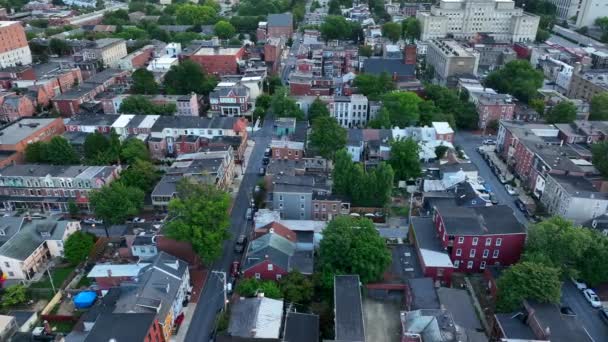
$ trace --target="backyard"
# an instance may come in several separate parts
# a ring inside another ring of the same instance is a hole
[[[74,270],[76,266],[67,266],[63,267],[56,267],[50,272],[52,277],[53,282],[55,289],[59,289],[61,286]],[[29,288],[42,289],[53,289],[51,282],[47,274],[41,278],[40,281],[31,284]]]

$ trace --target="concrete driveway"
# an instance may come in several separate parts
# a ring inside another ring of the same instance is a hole
[[[570,281],[565,281],[562,287],[562,304],[571,308],[577,315],[578,320],[582,323],[583,327],[595,342],[608,342],[608,326],[599,316],[598,309],[592,308],[583,295]]]

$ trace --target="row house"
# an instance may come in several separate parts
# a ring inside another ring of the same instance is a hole
[[[486,266],[495,265],[507,266],[516,263],[519,259],[524,247],[526,236],[526,229],[514,216],[511,207],[504,205],[500,205],[468,208],[439,204],[434,206],[433,221],[437,238],[452,260],[455,270],[461,272],[483,272]]]
[[[194,92],[188,95],[140,95],[147,99],[153,104],[160,105],[175,104],[177,110],[175,114],[179,115],[198,116],[200,109],[198,97]],[[112,91],[100,94],[96,98],[102,103],[103,112],[106,114],[118,114],[120,111],[120,107],[123,101],[132,95],[124,94],[114,94]]]
[[[124,70],[134,71],[134,70],[145,67],[147,64],[153,57],[155,53],[155,45],[146,45],[141,48],[125,56],[113,63],[112,67]]]
[[[44,107],[48,106],[53,98],[68,91],[76,85],[83,83],[83,77],[79,68],[65,67],[59,66],[40,73],[36,72],[35,78],[29,78],[29,75],[22,75],[22,77],[13,78],[12,87],[25,88],[36,93],[35,99],[38,104]]]
[[[305,74],[297,72],[295,73],[291,73],[289,78],[290,94],[294,96],[303,96],[307,95],[314,96],[326,96],[331,94],[333,83],[332,78],[316,77],[311,74]]]
[[[24,159],[25,150],[30,143],[41,141],[45,142],[50,140],[52,137],[63,134],[65,127],[61,118],[22,118],[0,129],[0,136],[2,136],[0,143],[0,168],[18,163],[22,163]]]
[[[284,140],[286,139],[277,140],[273,139],[270,144],[271,154],[272,159],[281,159],[298,160],[304,158],[305,150],[305,146],[304,142],[294,141]]]
[[[36,274],[44,273],[49,266],[51,259],[64,257],[64,244],[68,237],[81,229],[79,221],[64,220],[62,215],[52,215],[45,217],[33,218],[29,216],[19,217],[0,217],[0,233],[2,237],[3,243],[0,247],[0,269],[3,275],[10,279],[17,281],[23,281],[32,280]]]
[[[68,203],[73,200],[82,210],[89,211],[89,200],[90,192],[116,180],[121,170],[121,166],[88,166],[80,165],[72,166],[24,164],[22,165],[10,165],[0,171],[0,197],[2,201],[2,208],[7,211],[22,210],[31,210],[43,212],[68,212]]]
[[[329,106],[330,115],[336,119],[341,126],[348,128],[366,126],[368,121],[368,100],[366,96],[359,94],[355,94],[350,96],[334,96],[332,100],[330,101]]]
[[[294,31],[293,27],[293,17],[292,13],[288,13],[274,14],[269,14],[266,21],[258,23],[258,27],[256,32],[256,36],[258,41],[262,41],[268,38],[282,38],[287,39],[292,37]]]
[[[559,131],[559,138],[570,144],[591,144],[603,141],[608,141],[608,122],[604,121],[575,120],[574,122],[565,124],[555,124],[555,125]]]
[[[52,101],[55,109],[63,116],[70,117],[78,113],[82,104],[89,101],[93,101],[96,96],[107,89],[108,87],[119,84],[126,85],[128,75],[130,71],[123,71],[115,69],[107,69],[92,76],[81,83],[79,87],[70,90],[56,97]]]
[[[266,62],[270,72],[274,73],[278,73],[281,63],[281,56],[283,52],[284,47],[284,40],[281,38],[268,38],[264,46],[264,61]]]
[[[557,174],[575,176],[596,175],[597,171],[589,160],[589,156],[585,152],[581,153],[580,148],[569,144],[564,144],[564,140],[559,138],[559,130],[555,125],[543,124],[533,124],[517,122],[501,121],[497,137],[496,149],[499,157],[505,161],[512,173],[522,180],[522,184],[531,191],[534,196],[540,199],[545,187],[546,179],[548,174]]]
[[[126,40],[119,38],[104,38],[93,41],[90,46],[87,47],[82,50],[82,55],[85,60],[100,60],[103,66],[114,68],[119,61],[127,55]]]
[[[29,117],[33,116],[36,110],[36,102],[27,95],[18,95],[13,92],[0,94],[0,121],[5,122],[11,122],[23,117]]]
[[[500,94],[482,93],[477,100],[477,111],[479,115],[478,127],[485,130],[489,124],[497,123],[501,120],[512,120],[514,112],[515,106],[510,95],[504,94]]]
[[[254,105],[251,100],[249,88],[239,83],[224,86],[220,83],[209,95],[210,107],[210,113],[216,113],[222,116],[251,116]]]

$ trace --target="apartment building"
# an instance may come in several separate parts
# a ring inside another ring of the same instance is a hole
[[[576,6],[576,12],[573,14],[576,15],[576,20],[575,27],[594,26],[596,18],[604,17],[608,16],[608,2],[601,0],[575,0],[572,2],[578,2]]]
[[[104,39],[99,39],[92,42],[91,46],[83,49],[82,53],[85,60],[100,60],[104,66],[111,67],[118,64],[121,59],[127,56],[126,40],[118,38],[102,38]]]
[[[48,141],[54,136],[63,134],[65,127],[61,118],[24,118],[7,125],[0,129],[0,168],[14,164],[24,162],[24,151],[30,143],[41,141]]]
[[[340,125],[347,128],[360,127],[366,126],[368,119],[368,100],[366,96],[359,94],[354,94],[349,96],[334,96],[332,100],[330,101],[329,106],[330,115],[336,119]]]
[[[527,13],[521,8],[515,8],[515,1],[509,0],[504,1],[494,0],[441,0],[438,5],[432,6],[430,11],[417,11],[416,16],[421,26],[421,40],[443,38],[450,35],[457,39],[473,39],[479,32],[483,32],[501,42],[517,42],[534,41],[540,20],[538,16]]]
[[[64,257],[64,243],[69,236],[80,229],[80,222],[66,220],[60,215],[51,215],[47,217],[33,218],[29,216],[19,217],[0,217],[0,269],[8,279],[21,280],[30,280],[34,275],[45,271],[51,258]]]
[[[429,65],[433,66],[435,73],[434,77],[436,82],[441,85],[456,84],[458,77],[471,75],[476,77],[479,64],[479,53],[471,49],[466,49],[454,40],[441,40],[433,39],[428,42],[426,62]]]
[[[202,46],[196,46],[194,47],[190,47],[181,54],[180,58],[191,60],[201,65],[207,73],[221,76],[224,75],[238,74],[238,65],[240,61],[244,59],[245,53],[245,47],[224,47],[216,46],[212,47]]]
[[[268,38],[282,38],[287,39],[293,36],[293,17],[292,13],[282,13],[280,14],[269,14],[266,22],[260,22],[256,33],[258,40],[264,40]]]
[[[254,105],[251,100],[249,88],[239,83],[231,84],[225,86],[220,83],[209,95],[209,99],[211,107],[210,109],[212,113],[216,113],[223,116],[251,116]]]
[[[139,95],[144,97],[154,104],[158,105],[175,104],[177,110],[175,115],[198,116],[200,111],[198,96],[193,93],[186,95]],[[117,95],[111,92],[99,94],[96,99],[100,101],[102,105],[103,111],[106,114],[118,114],[123,100],[132,95],[122,94]]]
[[[478,96],[477,109],[479,116],[479,122],[478,124],[479,128],[484,129],[491,123],[495,122],[496,123],[501,120],[512,120],[515,106],[510,95],[504,94],[493,94],[485,93]]]
[[[571,80],[567,95],[569,98],[582,99],[588,102],[596,95],[607,92],[608,90],[608,69],[592,69],[584,71],[579,71],[575,70],[571,76]]]
[[[123,70],[129,70],[133,71],[139,68],[145,67],[148,62],[152,59],[155,53],[155,45],[147,45],[129,54],[115,62],[112,66],[113,67]]]
[[[603,215],[608,212],[608,192],[602,192],[594,186],[592,182],[583,177],[566,175],[552,174],[547,177],[541,201],[549,213],[553,215],[558,215],[566,219],[574,221],[575,224],[581,224],[587,221]]]
[[[32,63],[32,57],[25,33],[25,31],[21,23],[17,21],[0,21],[0,67],[3,68],[20,65],[28,65]]]
[[[84,212],[89,210],[89,198],[90,192],[112,182],[118,178],[121,170],[121,166],[87,166],[81,165],[67,166],[55,165],[23,164],[21,165],[11,165],[0,170],[0,193],[1,207],[6,211],[23,210],[46,212],[68,212],[68,204],[72,199]]]

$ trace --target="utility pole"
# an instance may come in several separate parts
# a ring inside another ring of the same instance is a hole
[[[224,311],[226,311],[228,302],[227,293],[226,272],[220,271],[212,271],[212,273],[219,277],[222,282],[223,286],[224,301],[223,304]]]
[[[411,192],[410,195],[409,207],[408,218],[408,225],[411,224],[412,205],[413,201],[413,192]]]
[[[53,291],[56,295],[57,292],[55,288],[52,276],[50,272],[50,264],[46,269],[48,277],[49,277],[50,283]]]

